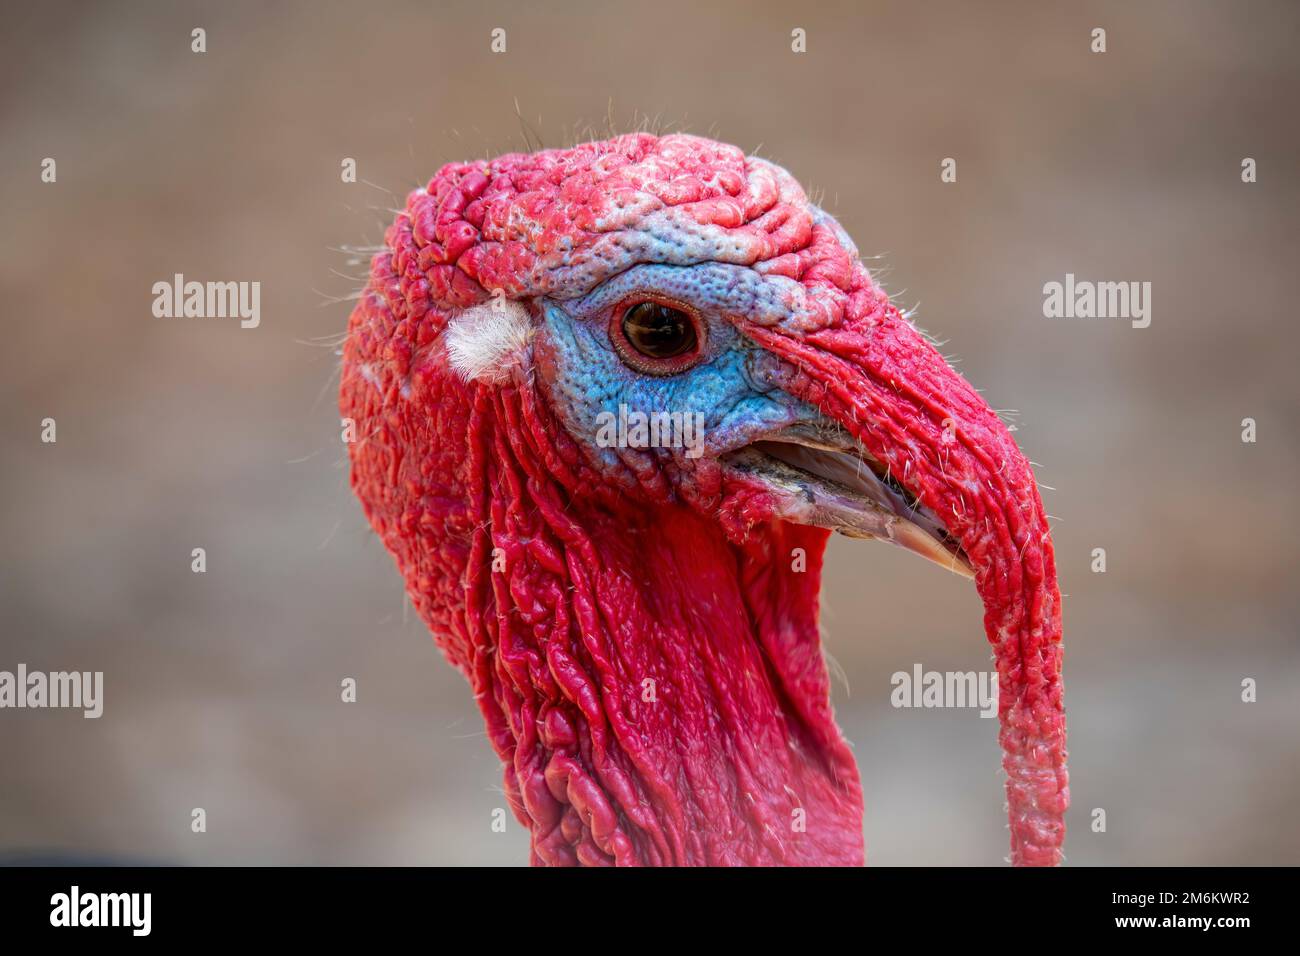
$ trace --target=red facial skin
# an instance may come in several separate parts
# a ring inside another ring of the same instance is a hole
[[[692,137],[635,135],[566,150],[445,166],[396,219],[349,324],[339,406],[362,438],[350,447],[353,489],[406,579],[408,593],[449,659],[469,680],[505,769],[505,785],[514,813],[530,830],[535,865],[857,865],[864,861],[861,790],[852,756],[834,721],[817,625],[821,562],[827,531],[781,521],[770,493],[728,474],[710,455],[680,472],[651,465],[633,475],[611,475],[562,427],[553,405],[554,351],[540,332],[504,381],[464,383],[449,366],[441,334],[450,317],[499,290],[512,299],[574,295],[638,261],[723,261],[794,280],[784,312],[728,316],[734,326],[768,352],[780,387],[843,424],[945,522],[972,560],[1000,679],[999,711],[1014,864],[1057,864],[1068,802],[1058,594],[1050,535],[1031,469],[996,414],[887,301],[838,227],[812,208],[789,174],[727,146]],[[667,260],[645,234],[683,236]],[[806,569],[792,566],[796,547],[806,553]]]

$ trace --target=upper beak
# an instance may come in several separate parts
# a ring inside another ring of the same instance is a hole
[[[834,422],[824,419],[813,422],[800,422],[767,435],[727,456],[728,463],[737,470],[759,480],[778,497],[780,517],[802,524],[828,528],[851,537],[878,539],[893,543],[968,579],[975,575],[968,557],[932,510],[923,504],[848,432]]]

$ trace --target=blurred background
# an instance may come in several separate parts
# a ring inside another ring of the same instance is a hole
[[[225,864],[524,864],[528,838],[511,816],[505,834],[491,832],[491,809],[504,806],[500,770],[466,686],[410,611],[398,575],[349,493],[335,405],[336,342],[365,269],[344,247],[378,242],[394,208],[444,162],[525,149],[520,114],[547,146],[568,145],[577,129],[679,128],[729,141],[784,165],[840,219],[884,283],[996,408],[1017,410],[1018,438],[1048,489],[1063,593],[1073,809],[1066,856],[1072,864],[1300,864],[1300,644],[1297,640],[1297,396],[1295,306],[1300,9],[1284,3],[714,4],[710,3],[6,3],[0,47],[0,423],[0,670],[104,670],[106,712],[0,711],[0,853]],[[974,588],[892,548],[835,539],[829,553],[824,622],[838,714],[863,771],[869,864],[994,864],[1008,853],[995,723],[972,711],[891,709],[893,671],[991,669]],[[180,272],[190,279],[261,281],[261,327],[250,331],[229,319],[154,319],[151,286]],[[1044,319],[1042,286],[1070,272],[1082,279],[1152,282],[1152,322]],[[356,158],[361,183],[341,183],[342,158]],[[958,182],[940,183],[942,158],[958,160]],[[207,574],[190,572],[192,548],[207,549]],[[357,703],[340,702],[342,678],[358,680]],[[1258,160],[1258,183],[1241,182],[1242,158]],[[1258,680],[1258,703],[1241,703],[1242,679]],[[1090,53],[1092,28],[1107,30],[1107,53]],[[190,832],[193,807],[207,810],[207,834]],[[40,442],[43,418],[57,419],[57,444]],[[40,182],[43,158],[57,159],[57,183]],[[207,53],[191,53],[192,28],[206,29]],[[490,31],[507,30],[507,52],[490,52]],[[1106,548],[1107,573],[1091,573],[1093,548]],[[791,53],[793,28],[807,30],[807,53]],[[1240,440],[1245,417],[1258,422],[1258,442]],[[1106,832],[1091,831],[1092,809],[1106,810]]]

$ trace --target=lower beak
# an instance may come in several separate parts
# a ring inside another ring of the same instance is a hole
[[[999,676],[999,712],[1011,834],[1012,863],[1048,866],[1060,862],[1069,799],[1061,663],[1061,615],[1050,531],[1030,466],[997,414],[881,294],[872,289],[855,302],[857,309],[832,329],[787,334],[778,326],[743,323],[744,333],[797,370],[786,390],[819,410],[830,423],[779,433],[736,454],[736,467],[762,468],[802,503],[792,520],[834,528],[847,534],[890,540],[973,579],[985,605],[984,626],[995,655]]]

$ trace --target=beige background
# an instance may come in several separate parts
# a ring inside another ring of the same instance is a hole
[[[902,304],[912,306],[996,408],[1020,409],[1018,435],[1048,491],[1064,593],[1073,807],[1067,853],[1072,864],[1300,863],[1300,657],[1296,641],[1297,473],[1295,297],[1300,10],[1267,3],[732,5],[645,4],[143,4],[9,4],[0,43],[0,288],[2,292],[0,668],[105,670],[106,714],[96,722],[70,712],[0,711],[0,851],[216,863],[523,863],[526,835],[490,832],[501,777],[466,688],[406,609],[398,577],[349,495],[336,431],[334,342],[363,269],[338,249],[378,241],[393,206],[444,162],[522,147],[514,101],[548,145],[562,145],[578,125],[630,127],[641,114],[760,151],[820,191]],[[869,862],[995,864],[1007,853],[994,724],[970,712],[893,710],[887,701],[894,670],[989,667],[976,594],[968,584],[885,547],[836,540],[825,591],[827,646],[838,666],[837,709],[863,769]],[[262,327],[245,332],[232,320],[154,320],[150,285],[177,272],[199,280],[261,280]],[[1043,319],[1041,286],[1064,276],[1153,282],[1153,325]],[[342,157],[356,157],[367,185],[340,183]],[[1108,28],[1109,53],[1089,53],[1091,27]],[[339,703],[342,677],[359,679],[359,703]],[[1259,703],[1239,702],[1241,678],[1259,679]],[[489,54],[489,30],[507,28],[508,53]],[[1241,157],[1259,160],[1259,183],[1240,183]],[[957,184],[939,183],[939,160],[958,159]],[[1107,548],[1109,572],[1089,573],[1091,548]],[[190,53],[191,27],[208,29],[208,53]],[[44,156],[58,159],[58,184],[39,183]],[[57,445],[38,441],[43,417],[58,419]],[[188,570],[194,546],[208,549],[208,574]],[[1258,444],[1239,441],[1244,416],[1258,420]],[[208,811],[208,834],[189,832],[194,806]],[[789,52],[794,26],[808,30],[808,53]],[[1091,808],[1106,808],[1107,833],[1089,832]]]

